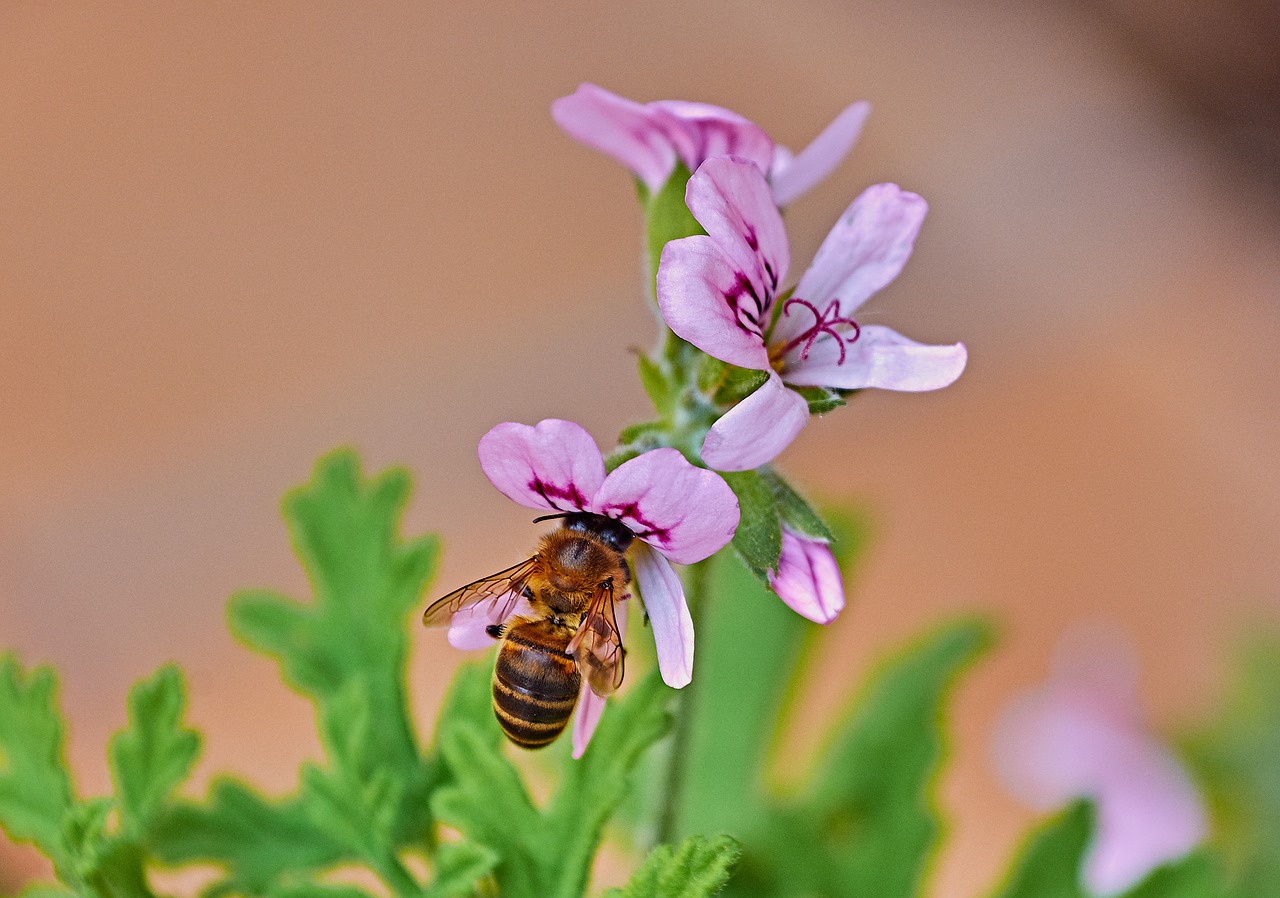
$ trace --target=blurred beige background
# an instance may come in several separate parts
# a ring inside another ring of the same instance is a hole
[[[985,608],[1003,621],[1003,644],[956,696],[954,757],[942,785],[951,838],[937,865],[934,896],[976,896],[995,879],[1031,815],[1000,791],[986,758],[990,728],[1009,697],[1044,676],[1055,639],[1073,623],[1103,615],[1134,638],[1152,719],[1173,728],[1212,704],[1232,637],[1251,620],[1278,616],[1280,515],[1280,238],[1263,147],[1234,137],[1274,133],[1278,108],[1265,99],[1225,112],[1191,102],[1174,74],[1202,85],[1160,34],[1212,36],[1197,22],[1165,22],[1159,4],[1026,5],[1006,0],[812,0],[790,3],[333,4],[5,3],[0,17],[0,643],[61,668],[73,763],[85,792],[108,787],[103,750],[132,680],[175,658],[190,671],[191,717],[208,735],[197,782],[232,768],[277,791],[290,787],[299,757],[318,753],[308,707],[226,634],[222,604],[234,588],[264,584],[306,594],[276,512],[280,493],[306,478],[317,455],[343,442],[359,446],[370,468],[404,462],[417,479],[407,527],[445,535],[441,590],[519,558],[540,531],[486,483],[473,457],[477,437],[498,420],[578,419],[603,442],[647,411],[626,347],[653,339],[638,277],[639,213],[625,172],[558,133],[547,104],[587,79],[636,99],[689,98],[729,105],[792,146],[804,145],[848,101],[869,98],[875,109],[861,144],[832,179],[789,211],[798,272],[842,207],[866,184],[894,179],[932,202],[913,262],[867,313],[925,342],[967,341],[971,364],[958,386],[934,395],[869,394],[806,430],[782,465],[813,493],[872,507],[880,538],[826,647],[823,683],[802,718],[816,727],[874,657],[945,615]],[[458,658],[437,633],[416,632],[415,705],[427,721]],[[27,848],[0,845],[0,884],[13,885],[41,865]],[[1215,77],[1212,53],[1192,54]]]

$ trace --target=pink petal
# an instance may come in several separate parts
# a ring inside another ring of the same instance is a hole
[[[686,187],[686,203],[692,214],[725,253],[734,268],[746,275],[764,305],[763,319],[766,325],[773,299],[788,272],[790,259],[787,235],[763,172],[755,164],[739,157],[716,157],[708,160],[697,169]]]
[[[726,109],[709,104],[684,101],[657,101],[649,104],[649,109],[660,116],[666,116],[669,122],[667,132],[680,157],[690,171],[696,171],[704,161],[715,156],[734,155],[748,159],[763,172],[767,172],[772,162],[774,147],[773,142],[761,128],[743,117]]]
[[[770,179],[775,202],[780,206],[786,206],[828,176],[845,157],[859,137],[870,111],[870,104],[864,101],[849,105],[803,150],[797,155],[775,153]]]
[[[595,694],[589,687],[584,680],[573,722],[572,741],[573,750],[571,755],[575,759],[580,759],[585,752],[605,707],[606,699]]]
[[[714,357],[738,366],[760,370],[770,368],[763,333],[768,324],[768,297],[759,293],[748,277],[737,269],[720,246],[709,236],[693,236],[668,242],[663,248],[656,282],[657,300],[665,321],[674,333]]]
[[[842,315],[850,317],[865,300],[893,280],[899,273],[908,259],[927,210],[924,199],[893,184],[880,184],[867,189],[848,208],[824,241],[793,295],[823,309],[831,299],[838,299]],[[790,306],[779,320],[772,338],[776,343],[788,343],[812,324],[811,316],[798,306]]]
[[[828,545],[822,541],[806,537],[784,526],[782,538],[782,548],[777,573],[769,576],[770,587],[790,608],[806,618],[820,624],[830,624],[845,606],[842,574]]]
[[[777,375],[771,372],[768,381],[715,422],[705,438],[701,453],[703,461],[711,468],[722,471],[750,470],[770,461],[783,451],[807,423],[809,415],[806,399],[786,388]]]
[[[690,464],[676,449],[659,447],[624,463],[607,476],[591,510],[622,521],[638,536],[677,563],[686,564],[702,560],[722,548],[732,538],[739,520],[738,502],[733,492],[718,474]]]
[[[547,419],[534,426],[508,422],[495,426],[480,441],[478,451],[481,468],[496,488],[513,501],[531,508],[559,511],[586,510],[604,479],[605,471],[603,459],[593,439],[583,428],[572,422],[556,419]]]
[[[552,117],[563,130],[576,140],[617,160],[639,177],[651,191],[657,190],[668,178],[675,166],[676,151],[662,122],[658,121],[650,108],[621,97],[593,84],[584,83],[572,94],[553,101],[551,109]]]
[[[462,650],[472,650],[492,647],[496,640],[485,631],[489,626],[503,623],[514,616],[531,614],[532,610],[527,601],[522,598],[511,604],[505,614],[501,613],[509,607],[505,597],[495,601],[485,602],[460,610],[450,618],[447,639],[452,647]]]
[[[690,682],[692,677],[694,646],[693,625],[680,580],[665,557],[642,542],[634,544],[629,554],[643,603],[653,630],[660,671],[665,682],[673,688],[682,688]]]
[[[935,346],[918,343],[886,327],[875,325],[863,326],[854,343],[844,342],[845,361],[840,361],[840,344],[830,336],[821,337],[810,347],[807,359],[801,357],[802,347],[795,348],[785,356],[782,377],[786,383],[798,386],[820,386],[842,389],[875,388],[916,392],[940,389],[953,383],[963,371],[968,360],[965,344]]]

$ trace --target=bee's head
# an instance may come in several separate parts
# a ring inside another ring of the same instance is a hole
[[[592,533],[612,549],[620,554],[625,553],[634,538],[632,531],[619,521],[597,514],[586,512],[576,512],[565,514],[562,526],[566,529]]]

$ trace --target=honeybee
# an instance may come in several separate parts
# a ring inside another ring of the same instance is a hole
[[[634,536],[631,531],[618,521],[593,513],[575,512],[539,517],[534,522],[563,518],[561,527],[544,535],[534,556],[516,565],[471,583],[434,602],[424,611],[423,621],[426,626],[443,625],[457,612],[472,607],[505,624],[491,624],[485,632],[501,641],[492,682],[494,712],[505,734],[514,744],[531,749],[548,745],[564,730],[578,700],[583,677],[596,695],[608,696],[623,682],[625,652],[614,612],[615,590],[624,598],[631,577],[624,555]],[[509,617],[521,597],[532,607],[532,614]]]

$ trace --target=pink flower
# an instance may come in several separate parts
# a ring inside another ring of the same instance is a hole
[[[621,522],[637,537],[627,555],[654,633],[660,670],[667,685],[680,689],[691,681],[694,646],[693,626],[681,583],[670,562],[688,564],[708,558],[731,540],[740,518],[737,498],[719,474],[692,465],[674,448],[655,449],[623,463],[606,475],[603,457],[591,436],[579,424],[550,418],[532,426],[509,422],[497,425],[482,438],[477,449],[482,470],[499,491],[522,506],[549,512],[589,512]],[[487,625],[503,622],[466,608],[451,621],[450,642],[460,648],[491,643],[480,635]],[[584,688],[575,724],[574,749],[584,749],[604,700]],[[619,627],[624,627],[626,597],[615,598]]]
[[[756,468],[777,456],[809,421],[807,400],[785,385],[852,390],[870,387],[908,391],[926,391],[948,386],[962,373],[968,357],[964,345],[932,346],[917,343],[882,325],[857,325],[852,316],[867,299],[895,278],[908,258],[927,209],[925,200],[892,184],[874,185],[854,200],[831,231],[774,323],[774,307],[790,267],[790,250],[783,223],[763,176],[754,164],[736,157],[720,157],[707,160],[688,181],[686,204],[708,234],[673,240],[664,246],[657,278],[657,301],[670,330],[711,356],[740,367],[770,372],[767,382],[713,424],[702,448],[702,459],[715,470],[734,471]]]
[[[1012,792],[1035,808],[1049,810],[1080,796],[1093,800],[1097,811],[1097,829],[1085,863],[1084,882],[1094,894],[1111,895],[1125,891],[1156,867],[1188,852],[1206,837],[1206,816],[1200,797],[1179,761],[1144,725],[1136,697],[1134,664],[1122,644],[1099,645],[1095,636],[1092,644],[1074,652],[1064,645],[1049,683],[1022,696],[1008,711],[996,731],[994,750],[997,769]]]
[[[754,162],[769,178],[776,204],[787,205],[831,173],[856,142],[871,107],[863,101],[845,108],[810,145],[798,154],[776,144],[754,123],[724,108],[708,104],[669,100],[641,104],[621,97],[593,84],[583,83],[574,94],[557,99],[552,105],[552,117],[566,133],[580,142],[609,155],[631,170],[653,193],[662,187],[680,161],[692,172],[712,156],[732,154]]]
[[[809,620],[822,624],[831,623],[845,606],[842,573],[826,541],[806,536],[783,525],[782,548],[776,572],[769,572],[769,586],[790,608]]]

